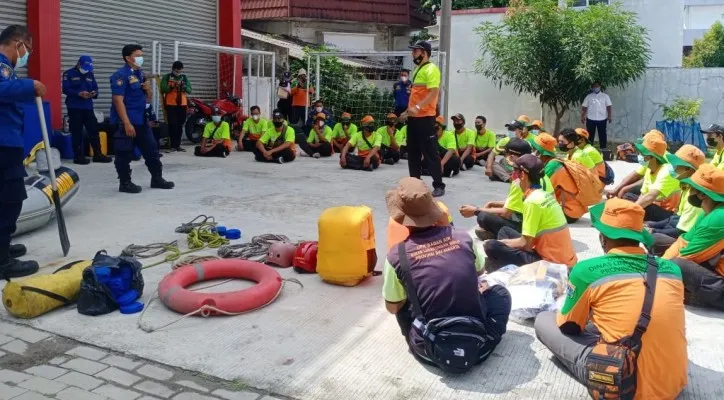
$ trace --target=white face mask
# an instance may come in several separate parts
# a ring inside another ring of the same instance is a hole
[[[218,123],[221,122],[221,116],[215,115],[213,117],[212,115],[212,120],[214,123]]]
[[[82,68],[79,68],[79,70],[81,73],[82,74],[86,74],[90,71],[88,71]]]
[[[141,67],[142,67],[144,62],[144,58],[141,56],[133,58],[135,61],[135,65],[140,68]]]
[[[402,82],[404,83],[408,81],[408,77],[406,76],[402,76],[401,79]]]
[[[258,121],[260,118],[260,116],[258,115],[252,115],[252,119],[255,121]]]
[[[325,121],[319,121],[318,124],[319,127],[324,127],[325,123]]]
[[[516,136],[516,132],[514,131],[508,131],[507,135],[508,135],[509,138],[515,138]]]
[[[317,107],[315,108],[316,112],[321,112],[323,111],[323,107]]]
[[[540,130],[534,130],[536,129],[532,130],[531,131],[532,134],[537,135],[540,133]]]

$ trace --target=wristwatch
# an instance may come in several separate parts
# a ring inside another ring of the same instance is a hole
[[[479,214],[481,213],[481,211],[478,207],[474,212],[474,214],[476,217],[480,215]]]

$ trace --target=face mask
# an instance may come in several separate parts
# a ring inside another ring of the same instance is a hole
[[[365,135],[370,135],[372,133],[372,129],[368,127],[364,127],[366,128],[363,128],[363,131]]]
[[[283,125],[283,121],[273,121],[273,126],[276,128],[278,128],[282,126]]]
[[[404,83],[408,81],[408,77],[406,76],[402,76],[401,79],[402,82]]]
[[[464,126],[464,124],[456,123],[457,124],[453,124],[453,125],[456,130],[459,130],[463,128]]]
[[[393,127],[395,124],[395,122],[393,121],[387,121],[386,124],[388,127]]]
[[[221,116],[215,115],[213,116],[212,117],[212,121],[216,123],[219,123],[221,120]]]
[[[24,43],[23,46],[25,50],[25,55],[21,57],[20,58],[19,52],[19,48],[17,49],[18,57],[17,61],[15,65],[15,68],[21,68],[27,65],[30,54],[27,50],[27,48]]]
[[[323,121],[318,121],[318,125],[319,127],[323,127],[325,124],[325,122]]]
[[[346,129],[349,128],[350,124],[348,123],[343,123],[342,126],[344,126],[342,127]]]
[[[507,135],[509,139],[510,137],[511,139],[516,137],[516,132],[514,131],[508,131]]]
[[[532,130],[531,133],[535,135],[538,135],[540,132],[540,130]]]
[[[416,65],[420,65],[422,62],[424,58],[422,55],[419,56],[413,59],[414,64]]]
[[[707,145],[711,147],[716,147],[718,146],[718,142],[717,142],[716,138],[708,137],[706,140]]]
[[[173,71],[173,74],[176,76],[180,76],[181,74],[181,72],[179,71]]]
[[[668,165],[668,172],[671,177],[678,179],[678,175],[675,170],[675,168],[673,165],[669,164]]]
[[[643,155],[639,154],[637,157],[637,160],[640,165],[648,167],[648,163],[645,159]]]
[[[315,108],[316,112],[321,112],[323,111],[323,107],[317,107]]]
[[[601,89],[602,88],[593,88],[593,92],[597,94],[600,93]]]
[[[260,116],[258,115],[252,115],[252,119],[255,121],[258,121],[260,118]]]
[[[135,65],[140,68],[141,67],[143,66],[144,60],[142,56],[139,56],[134,58],[135,62]]]
[[[693,194],[688,197],[688,202],[693,206],[699,208],[701,208],[703,201],[704,200],[699,199],[699,197],[695,194]]]
[[[559,144],[558,148],[560,151],[567,152],[569,151],[568,146],[567,144]]]
[[[79,72],[82,74],[86,74],[90,71],[88,71],[82,68],[79,68]]]
[[[478,130],[479,131],[483,129],[483,125],[476,124],[475,126],[477,131]]]

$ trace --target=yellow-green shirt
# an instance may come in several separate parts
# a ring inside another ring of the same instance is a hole
[[[496,147],[495,139],[496,137],[494,132],[486,129],[484,133],[480,134],[479,131],[475,136],[475,146],[478,151],[481,151],[485,149],[492,148]]]
[[[395,139],[399,147],[400,146],[406,146],[407,136],[407,125],[405,125],[399,130],[395,136]]]
[[[717,151],[715,155],[712,160],[711,164],[717,168],[721,170],[724,170],[724,149]]]
[[[243,124],[242,131],[246,133],[253,139],[258,139],[269,129],[274,129],[273,124],[272,126],[271,121],[261,118],[257,121],[255,121],[251,118],[245,120]]]
[[[678,180],[670,175],[666,165],[661,165],[655,176],[648,167],[643,177],[643,184],[641,188],[641,194],[643,195],[647,194],[650,190],[658,190],[659,192],[656,201],[661,201],[680,191],[680,184]]]
[[[604,162],[602,155],[595,147],[590,144],[587,144],[582,150],[585,155],[587,155],[589,159],[593,162],[594,166],[596,166]]]
[[[333,138],[336,139],[346,138],[349,139],[358,132],[358,128],[354,123],[350,123],[346,136],[345,134],[342,123],[336,123],[333,129]]]
[[[372,150],[372,148],[380,148],[382,141],[382,137],[376,132],[371,133],[369,137],[363,138],[364,131],[358,131],[355,135],[350,138],[349,142],[350,146],[354,146],[358,152],[368,152]],[[368,141],[370,145],[367,144]]]
[[[505,148],[508,143],[509,143],[510,139],[509,137],[505,137],[500,140],[496,144],[494,149],[494,153],[497,155],[501,155],[505,153]]]
[[[587,168],[592,169],[595,167],[595,163],[591,160],[585,152],[579,148],[576,148],[572,155],[569,155],[568,159],[576,161],[583,165]]]
[[[534,142],[535,144],[535,139],[537,136],[530,132],[528,132],[528,135],[524,140],[528,141],[531,145],[532,146]]]
[[[682,191],[682,195],[677,212],[680,218],[676,228],[684,232],[688,232],[693,228],[697,221],[704,213],[702,209],[698,207],[696,207],[689,203],[688,199],[690,192],[690,188],[687,187],[686,189]]]
[[[456,151],[455,133],[452,131],[444,131],[442,135],[438,139],[438,145],[446,150],[451,150]]]
[[[283,142],[295,143],[295,132],[293,128],[287,125],[283,125],[279,132],[274,128],[268,130],[263,134],[259,140],[267,148],[271,148],[275,146],[275,144],[281,135],[284,133]]]
[[[516,213],[523,213],[524,194],[518,182],[517,181],[511,183],[508,195],[503,206],[504,208]],[[544,175],[542,184],[541,185],[546,193],[554,193],[554,188],[548,176]]]
[[[387,130],[387,126],[383,126],[379,128],[378,129],[375,133],[380,136],[381,140],[381,145],[386,147],[390,147],[391,143],[390,136]],[[395,140],[396,142],[397,140],[397,136],[399,133],[399,129],[398,131],[395,127],[395,134],[394,132]],[[397,143],[398,147],[401,144]]]
[[[203,134],[203,138],[215,140],[230,140],[230,128],[228,122],[222,121],[218,127],[218,129],[214,122],[210,122],[206,124],[204,130]]]
[[[470,146],[475,146],[475,140],[476,132],[468,128],[464,128],[463,132],[459,133],[455,132],[457,142],[457,146],[458,150],[463,150]]]
[[[333,133],[332,129],[328,126],[325,125],[323,128],[324,133],[323,134],[324,137],[327,142],[331,141],[333,137]],[[307,143],[310,143],[315,144],[319,142],[317,135],[313,127],[308,136]]]

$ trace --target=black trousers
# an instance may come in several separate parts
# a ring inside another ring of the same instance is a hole
[[[6,147],[0,146],[0,264],[5,263],[9,258],[9,248],[12,234],[16,231],[16,223],[21,213],[23,201],[28,197],[25,189],[24,178],[26,174],[23,163],[24,157],[24,149],[20,147]]]
[[[724,310],[724,278],[712,270],[686,259],[678,258],[671,260],[680,267],[685,288],[685,303],[690,305],[715,309]]]
[[[211,149],[204,153],[201,152],[201,146],[196,146],[194,152],[194,156],[205,157],[218,157],[225,158],[229,153],[227,148],[222,144],[218,143]]]
[[[160,178],[162,175],[162,165],[156,140],[148,124],[134,125],[136,136],[132,137],[127,136],[123,125],[119,124],[115,129],[114,137],[115,165],[119,180],[122,182],[131,182],[131,170],[130,163],[135,158],[134,151],[136,146],[139,148],[149,171],[153,178]]]
[[[473,158],[472,154],[470,155],[469,155],[464,159],[462,161],[463,165],[465,165],[466,169],[471,169],[475,165],[475,161]]]
[[[405,145],[401,146],[400,147],[400,158],[403,159],[407,160],[408,159],[408,155],[407,146]]]
[[[433,188],[446,188],[442,180],[443,172],[440,163],[440,156],[437,149],[437,136],[435,130],[435,116],[428,117],[417,117],[408,119],[408,136],[407,141],[408,161],[409,177],[421,178],[423,162],[423,155],[426,168],[429,172],[433,179]]]
[[[501,228],[498,234],[498,240],[491,240],[484,242],[484,248],[486,256],[485,266],[487,272],[493,272],[509,264],[520,266],[541,260],[541,257],[534,251],[528,252],[512,248],[499,241],[505,239],[514,239],[522,237],[521,233],[507,226]]]
[[[447,161],[442,169],[442,176],[448,178],[458,175],[461,169],[461,160],[459,156],[454,153],[451,158]],[[438,153],[441,160],[443,159],[447,152],[447,150],[439,146],[438,147]],[[424,176],[431,176],[430,171],[424,165],[421,174]]]
[[[69,128],[72,135],[72,143],[74,155],[76,159],[84,158],[86,154],[87,144],[84,139],[84,128],[87,133],[89,141],[95,156],[100,156],[102,155],[98,130],[98,123],[95,115],[93,109],[78,109],[68,108]]]
[[[291,125],[304,124],[306,116],[306,107],[302,106],[292,106],[290,116],[289,122]]]
[[[608,120],[595,121],[587,118],[586,123],[586,128],[590,135],[589,143],[594,143],[596,135],[596,131],[598,131],[600,148],[604,150],[607,146],[607,128]]]
[[[247,136],[242,139],[242,147],[244,151],[253,152],[256,147],[257,140],[253,140],[249,138]]]
[[[182,138],[183,128],[186,119],[187,111],[187,106],[166,106],[166,112],[168,120],[170,144],[172,149],[180,147]]]
[[[498,237],[500,230],[504,227],[509,227],[513,229],[517,232],[522,232],[522,221],[514,221],[510,219],[503,218],[498,215],[482,212],[477,215],[477,222],[480,228],[484,229],[486,231],[492,233],[496,237]]]
[[[483,323],[489,336],[489,340],[486,344],[485,348],[481,349],[481,354],[489,352],[497,346],[500,342],[507,329],[507,325],[512,306],[512,299],[509,291],[503,285],[495,285],[480,295],[480,304],[485,318]],[[409,300],[402,309],[395,315],[402,334],[409,345],[408,336],[414,320],[410,308]],[[414,347],[410,346],[414,354],[418,360],[424,363],[429,364],[424,358],[418,356],[414,351]]]
[[[395,150],[389,147],[383,146],[380,150],[382,161],[390,164],[394,164],[398,162],[401,158],[400,150]]]
[[[309,143],[307,141],[307,135],[300,133],[296,135],[296,142],[303,151],[310,156],[318,153],[322,157],[327,157],[331,156],[333,152],[331,143],[327,142],[320,143],[318,147],[314,147]]]
[[[675,212],[668,211],[657,205],[653,203],[644,208],[645,212],[644,220],[646,221],[657,222],[661,221],[666,220],[672,216]],[[640,196],[631,192],[627,192],[623,197],[623,199],[631,201],[636,202]]]
[[[290,118],[291,108],[291,97],[290,97],[286,99],[279,99],[277,104],[277,108],[282,114],[285,119],[289,119]]]
[[[345,169],[359,170],[372,171],[379,167],[379,158],[376,156],[371,157],[369,167],[365,168],[364,165],[364,161],[365,157],[353,154],[346,154],[346,164]]]
[[[293,161],[296,157],[295,153],[293,152],[291,148],[288,148],[278,152],[273,155],[271,160],[267,160],[262,153],[258,148],[254,148],[253,151],[255,156],[255,160],[259,162],[263,162],[278,163],[278,159],[281,158],[285,162],[289,162]]]

